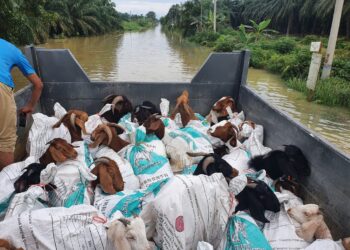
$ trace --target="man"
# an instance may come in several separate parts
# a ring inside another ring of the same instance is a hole
[[[42,82],[28,61],[19,49],[12,44],[0,38],[0,170],[10,164],[14,162],[14,153],[17,136],[16,133],[17,113],[13,90],[15,86],[11,75],[11,71],[14,66],[17,66],[21,71],[34,86],[30,100],[24,107],[20,109],[20,113],[28,114],[32,113],[40,97],[43,86]]]

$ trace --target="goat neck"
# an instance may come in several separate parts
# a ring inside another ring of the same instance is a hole
[[[131,144],[130,143],[122,139],[118,136],[113,136],[111,140],[111,144],[110,142],[109,147],[113,149],[114,151],[118,153],[121,150],[127,146]]]
[[[55,162],[48,149],[39,159],[39,162],[44,165],[46,166],[51,163],[55,163]]]

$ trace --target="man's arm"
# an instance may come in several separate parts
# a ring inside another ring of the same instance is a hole
[[[34,73],[27,76],[27,79],[32,83],[34,88],[33,89],[31,98],[27,104],[22,108],[19,110],[23,113],[32,113],[39,99],[43,88],[43,84],[41,80],[38,76],[38,75]]]

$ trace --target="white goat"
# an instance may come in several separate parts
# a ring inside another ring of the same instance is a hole
[[[136,217],[131,219],[118,219],[111,222],[108,228],[107,232],[107,236],[110,241],[113,242],[114,249],[119,250],[151,250],[150,245],[147,239],[145,225],[143,221],[140,217]]]

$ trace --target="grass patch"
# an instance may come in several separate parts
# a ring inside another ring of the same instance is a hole
[[[336,77],[332,78],[319,80],[316,86],[315,92],[314,99],[317,103],[319,103],[330,106],[341,106],[345,107],[350,108],[350,84],[345,80],[341,78]],[[306,85],[306,80],[299,78],[292,78],[285,81],[286,86],[292,89],[302,92],[306,95],[308,92]]]
[[[133,31],[137,32],[145,30],[155,26],[155,23],[154,23],[150,21],[144,20],[146,21],[123,21],[122,23],[122,27],[124,31]]]

